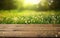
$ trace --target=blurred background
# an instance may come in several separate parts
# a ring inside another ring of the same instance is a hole
[[[0,24],[60,24],[60,0],[0,0]]]

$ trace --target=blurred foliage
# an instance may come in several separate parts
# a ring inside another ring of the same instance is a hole
[[[0,24],[60,24],[60,11],[55,11],[53,10],[60,9],[60,0],[42,0],[37,4],[29,5],[28,3],[27,6],[24,6],[24,1],[26,0],[0,0]],[[8,10],[9,10],[9,11],[8,12]],[[46,11],[47,10],[49,11]]]
[[[14,1],[12,0],[0,0],[0,10],[3,9],[1,10],[6,10],[15,9],[17,7],[14,5]]]
[[[41,0],[39,4],[30,5],[28,4],[25,8],[24,3],[25,0],[0,0],[0,9],[10,10],[11,9],[15,9],[22,10],[26,9],[29,10],[27,9],[32,10],[40,10],[38,11],[43,10],[56,9],[60,9],[60,0]]]
[[[53,0],[53,2],[50,6],[51,9],[55,9],[59,10],[60,8],[60,0]]]
[[[1,10],[0,17],[0,24],[60,24],[60,11],[56,12],[56,11],[40,11],[40,12],[25,10],[27,11],[18,12],[15,10],[12,11],[11,9],[11,12],[7,11],[8,10],[5,11]],[[56,13],[56,16],[55,14]]]

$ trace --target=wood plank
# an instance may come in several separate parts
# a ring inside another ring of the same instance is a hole
[[[0,24],[0,36],[11,37],[35,37],[42,36],[46,37],[51,36],[51,37],[57,35],[58,31],[57,32],[58,26],[57,28],[55,24],[55,26],[52,24]],[[59,29],[60,31],[60,26]]]

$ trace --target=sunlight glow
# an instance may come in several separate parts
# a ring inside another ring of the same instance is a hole
[[[41,0],[25,0],[24,3],[25,5],[29,4],[34,5],[34,4],[38,4]]]

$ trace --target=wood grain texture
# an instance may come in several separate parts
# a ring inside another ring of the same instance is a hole
[[[52,25],[54,24],[0,24],[0,36],[5,37],[56,37],[56,35],[60,35],[60,25],[58,24]]]

